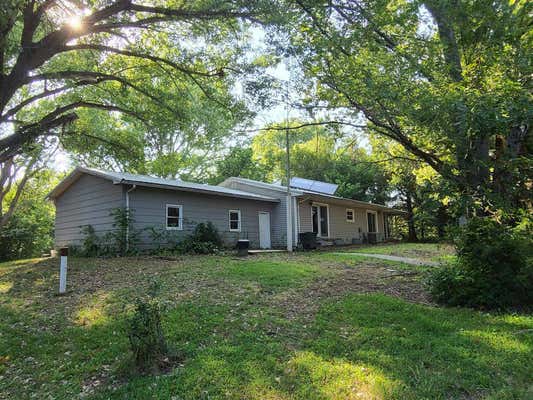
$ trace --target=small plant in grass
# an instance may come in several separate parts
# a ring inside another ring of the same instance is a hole
[[[129,322],[129,330],[128,334],[130,346],[136,371],[143,374],[153,374],[158,373],[170,366],[174,357],[169,351],[163,332],[161,319],[162,307],[157,297],[159,290],[159,284],[155,281],[150,288],[148,296],[136,298],[134,312]]]

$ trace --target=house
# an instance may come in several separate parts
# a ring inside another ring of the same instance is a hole
[[[389,217],[403,212],[385,206],[343,198],[334,195],[335,185],[296,178],[288,191],[286,186],[261,182],[237,177],[229,178],[217,186],[124,173],[78,167],[47,195],[54,201],[56,209],[55,232],[55,247],[80,244],[84,237],[80,228],[90,224],[98,235],[102,235],[114,229],[111,211],[117,208],[130,209],[134,220],[132,229],[141,232],[139,247],[146,249],[157,246],[147,228],[156,228],[176,235],[178,239],[191,233],[197,223],[210,221],[216,226],[226,245],[231,246],[239,239],[249,239],[251,248],[293,248],[298,245],[299,233],[315,232],[320,240],[329,244],[346,244],[385,240],[390,236]]]

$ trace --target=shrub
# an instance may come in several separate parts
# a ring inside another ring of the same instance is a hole
[[[158,373],[168,361],[168,350],[162,327],[161,318],[161,306],[154,292],[146,298],[139,298],[136,300],[134,312],[129,322],[129,329],[128,336],[135,366],[138,371],[142,373]]]
[[[531,239],[522,232],[517,232],[488,218],[473,218],[458,233],[455,239],[455,243],[457,251],[457,261],[434,272],[430,279],[430,291],[433,298],[438,302],[443,304],[483,308],[503,308],[513,306],[531,306],[533,301],[533,268],[531,254]]]
[[[81,227],[80,233],[84,236],[79,251],[80,255],[85,257],[89,257],[98,256],[100,249],[100,240],[95,231],[94,227],[91,225],[86,225]]]
[[[213,254],[217,253],[222,245],[222,240],[215,226],[210,222],[202,223],[197,224],[192,234],[177,245],[177,250],[182,253],[199,254]]]
[[[139,237],[142,231],[134,229],[134,220],[132,212],[122,208],[116,208],[111,211],[109,215],[113,217],[113,229],[104,235],[98,235],[92,225],[85,225],[81,227],[80,233],[84,236],[80,247],[76,249],[75,254],[85,257],[106,256],[122,256],[130,254],[134,254],[138,252]]]

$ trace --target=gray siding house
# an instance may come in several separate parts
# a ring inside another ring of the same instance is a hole
[[[403,212],[380,205],[343,198],[325,193],[297,188],[290,188],[290,193],[284,186],[234,177],[228,179],[217,186],[100,170],[90,168],[78,167],[47,196],[54,201],[56,209],[55,232],[55,247],[80,244],[83,239],[81,228],[90,224],[99,236],[113,230],[113,218],[109,213],[118,207],[130,210],[134,218],[133,229],[142,232],[138,245],[145,250],[158,245],[149,233],[150,227],[172,232],[178,239],[191,233],[199,222],[212,222],[218,230],[227,246],[232,246],[240,239],[248,239],[252,248],[293,248],[298,245],[299,233],[314,232],[323,243],[342,244],[360,243],[366,240],[384,241],[389,235],[388,217]]]

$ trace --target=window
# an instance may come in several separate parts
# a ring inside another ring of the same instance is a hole
[[[346,209],[346,221],[349,222],[353,223],[354,221],[354,210],[352,209]]]
[[[182,205],[176,205],[166,204],[166,230],[182,230],[182,222],[183,218],[182,211]]]
[[[240,210],[229,210],[229,229],[230,231],[239,232],[241,231],[241,214]]]

